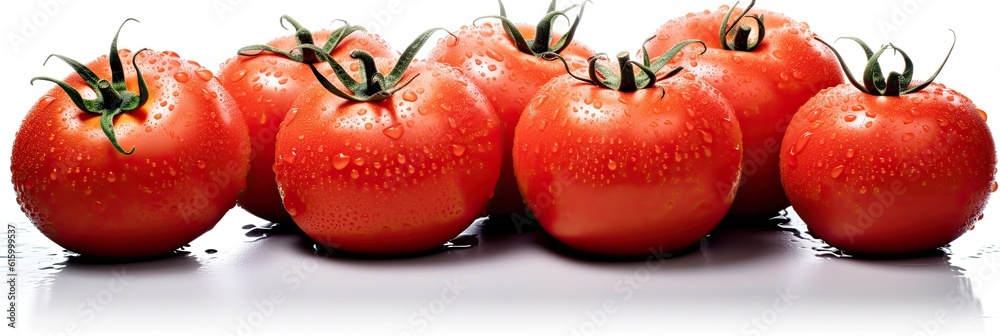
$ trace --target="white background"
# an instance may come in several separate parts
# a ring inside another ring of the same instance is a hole
[[[126,17],[142,21],[125,27],[119,42],[120,48],[172,50],[213,70],[239,48],[291,33],[278,26],[278,16],[288,13],[306,26],[319,30],[337,18],[368,26],[400,50],[418,33],[433,26],[456,29],[477,17],[497,13],[497,3],[487,0],[455,1],[432,0],[410,1],[294,1],[230,0],[165,2],[44,0],[5,2],[0,19],[4,111],[0,115],[0,148],[0,220],[17,225],[22,232],[20,273],[23,279],[18,302],[19,334],[65,334],[71,324],[83,334],[168,334],[180,330],[209,335],[239,334],[240,320],[267,314],[244,335],[311,330],[340,335],[529,334],[571,335],[574,330],[583,334],[736,334],[872,334],[881,335],[1000,334],[1000,293],[997,286],[997,206],[991,206],[980,226],[953,245],[953,254],[915,260],[868,262],[816,256],[822,244],[782,231],[741,231],[716,234],[700,250],[651,270],[642,263],[604,263],[575,260],[537,244],[537,233],[487,239],[478,248],[413,259],[385,261],[312,259],[294,236],[282,236],[245,244],[240,225],[264,223],[236,208],[214,230],[194,243],[189,257],[131,265],[79,265],[66,262],[65,253],[39,236],[18,209],[9,180],[10,145],[26,111],[52,84],[28,85],[33,76],[65,77],[71,70],[59,62],[41,66],[48,53],[59,53],[84,62],[106,53],[114,31]],[[944,56],[954,28],[959,37],[953,56],[937,80],[962,92],[988,113],[1000,110],[996,81],[1000,68],[995,51],[995,4],[988,2],[925,0],[856,1],[797,1],[763,0],[757,5],[807,22],[821,37],[858,36],[875,46],[891,41],[914,57],[917,79],[930,75]],[[634,50],[665,21],[689,12],[718,8],[718,1],[594,1],[588,8],[576,38],[596,51]],[[89,298],[107,294],[114,273],[124,269],[132,280],[93,316],[80,308]],[[515,21],[534,21],[542,16],[548,1],[507,1],[508,14]],[[860,73],[860,49],[845,41],[837,44]],[[653,273],[626,297],[619,284],[645,272]],[[448,280],[465,286],[454,301],[442,304]],[[275,290],[286,298],[272,310],[255,308]],[[313,270],[293,279],[285,274],[304,265]],[[748,322],[763,317],[773,323],[747,330]],[[422,307],[440,312],[431,318],[416,317]],[[615,305],[612,313],[597,313],[607,301]],[[213,256],[201,252],[208,247],[221,251]],[[886,56],[888,70],[899,64]],[[774,301],[790,297],[791,306]],[[5,336],[15,331],[4,327],[0,331]],[[998,117],[988,122],[996,130]]]

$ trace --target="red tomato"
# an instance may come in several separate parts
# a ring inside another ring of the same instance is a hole
[[[246,189],[238,199],[239,205],[254,215],[272,222],[289,222],[290,218],[282,206],[272,168],[274,160],[274,140],[280,124],[295,99],[316,81],[306,63],[314,63],[325,73],[330,73],[330,69],[314,55],[304,56],[299,52],[284,54],[302,44],[317,41],[328,41],[323,45],[327,54],[341,61],[348,61],[350,52],[359,48],[379,57],[397,57],[396,53],[378,36],[363,30],[357,26],[346,26],[332,32],[324,30],[311,33],[285,15],[282,20],[288,21],[297,31],[298,35],[282,37],[269,42],[266,46],[282,52],[265,51],[257,54],[262,48],[258,46],[245,47],[240,53],[254,56],[238,56],[229,60],[221,66],[219,77],[225,87],[234,97],[247,122],[252,146],[252,154]]]
[[[650,52],[657,53],[665,50],[684,39],[695,38],[706,42],[710,49],[703,55],[689,55],[678,63],[688,70],[686,76],[703,79],[719,89],[732,105],[741,126],[744,144],[743,179],[730,213],[736,216],[755,216],[771,214],[790,205],[781,188],[778,164],[778,152],[787,123],[800,106],[822,89],[844,83],[835,55],[814,40],[814,34],[805,23],[799,23],[781,14],[763,10],[750,10],[747,20],[762,16],[767,29],[755,28],[740,34],[741,28],[732,29],[748,13],[737,7],[731,16],[729,6],[722,6],[719,10],[692,14],[669,21],[658,29],[648,47]],[[723,22],[739,36],[728,39],[725,49],[719,32]],[[757,45],[744,34],[767,31]],[[736,48],[728,47],[731,42]],[[734,19],[726,20],[727,15]]]
[[[496,188],[494,197],[487,208],[489,214],[504,215],[524,213],[525,206],[517,187],[511,163],[511,153],[515,127],[527,103],[546,82],[565,73],[563,64],[546,60],[538,56],[546,52],[557,52],[569,61],[570,66],[573,70],[586,68],[586,59],[594,53],[586,47],[572,40],[580,15],[566,35],[566,41],[563,45],[558,43],[562,36],[551,33],[552,22],[559,18],[552,13],[565,13],[550,6],[549,13],[536,27],[520,24],[516,25],[505,19],[464,27],[455,32],[455,36],[442,39],[430,54],[429,59],[457,67],[484,92],[499,116],[504,130],[503,150],[504,154],[501,176]],[[536,36],[536,31],[550,34],[550,39]],[[505,28],[517,33],[512,35],[505,33]],[[506,17],[501,2],[501,17]],[[546,42],[536,44],[535,40]]]
[[[232,99],[211,72],[194,62],[181,59],[176,53],[144,50],[134,54],[127,50],[119,51],[112,43],[112,58],[100,57],[61,83],[71,93],[84,98],[78,104],[63,89],[55,88],[46,93],[30,110],[16,136],[12,152],[12,177],[19,204],[36,227],[51,240],[69,250],[88,255],[114,257],[137,257],[164,254],[183,246],[213,227],[235,203],[237,195],[245,186],[250,148],[245,125]],[[97,99],[97,92],[103,97],[103,103]],[[108,122],[102,131],[102,119]],[[35,78],[58,82],[50,78]]]
[[[400,254],[424,251],[440,246],[463,231],[484,209],[499,176],[501,155],[501,133],[498,119],[479,89],[453,68],[435,62],[409,61],[433,30],[422,35],[402,56],[393,72],[385,72],[394,65],[390,59],[374,59],[362,52],[353,53],[369,68],[382,70],[384,81],[373,72],[355,78],[372,78],[357,85],[346,85],[351,93],[338,91],[328,82],[310,87],[296,100],[277,137],[274,169],[287,211],[302,230],[319,243],[348,252],[374,254]],[[343,84],[355,80],[339,77]],[[351,68],[358,71],[357,62]]]
[[[943,246],[966,232],[981,218],[988,197],[997,187],[994,177],[997,161],[994,142],[985,121],[986,115],[969,99],[960,93],[928,80],[926,88],[909,87],[911,77],[891,72],[886,82],[876,61],[871,61],[863,86],[842,85],[823,91],[804,105],[794,117],[785,136],[781,151],[781,175],[788,198],[813,235],[836,247],[854,253],[905,253],[922,251]],[[884,48],[874,55],[868,49],[869,59],[877,60]],[[901,50],[896,49],[908,63],[909,59]],[[892,85],[894,76],[900,85]]]
[[[603,78],[595,76],[588,80],[567,75],[556,78],[544,86],[528,105],[515,132],[514,168],[519,187],[530,209],[549,234],[573,248],[593,253],[619,255],[641,255],[656,251],[676,251],[696,243],[718,224],[730,207],[736,191],[742,154],[739,126],[727,101],[718,91],[703,81],[677,75],[658,82],[641,73],[633,85],[609,72],[603,72]],[[635,77],[627,52],[618,55],[624,77]],[[655,74],[664,64],[659,63],[647,72]],[[669,53],[661,58],[664,63],[674,55]]]

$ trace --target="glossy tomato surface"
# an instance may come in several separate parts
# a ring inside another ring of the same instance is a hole
[[[526,109],[515,135],[514,166],[520,189],[528,205],[546,231],[563,243],[582,251],[616,255],[641,255],[656,251],[675,251],[696,243],[718,224],[730,207],[740,175],[739,167],[742,153],[739,127],[731,108],[718,91],[702,81],[676,77],[659,82],[665,93],[656,88],[627,93],[599,88],[563,75],[543,87]]]
[[[273,222],[288,222],[290,217],[282,206],[272,168],[274,160],[274,142],[281,123],[294,100],[311,85],[317,82],[308,65],[274,53],[264,52],[256,56],[235,56],[222,65],[219,74],[220,80],[235,99],[247,123],[253,151],[246,189],[238,200],[239,205],[254,215]],[[394,57],[398,55],[378,35],[364,31],[356,31],[347,36],[329,54],[341,63],[353,60],[348,56],[352,50],[364,50],[378,57]],[[287,36],[270,41],[267,45],[283,50],[291,50],[297,46],[295,36]],[[313,33],[314,42],[321,47],[329,37],[331,31],[318,31]],[[314,64],[325,74],[333,73],[324,61]]]
[[[487,209],[490,214],[524,214],[525,206],[518,190],[512,167],[511,156],[515,127],[527,103],[546,82],[566,73],[566,67],[560,61],[553,61],[519,51],[513,42],[505,33],[501,24],[496,21],[487,21],[479,25],[465,26],[454,32],[456,37],[444,37],[431,52],[429,59],[457,67],[483,91],[500,118],[504,131],[503,136],[504,163],[495,194]],[[583,45],[574,41],[559,54],[566,59],[573,70],[585,69],[587,59],[595,53]],[[535,27],[521,24],[517,28],[525,38],[529,40],[535,38]],[[552,38],[557,41],[561,36],[557,35]]]
[[[750,52],[723,49],[719,36],[719,28],[729,7],[725,5],[717,10],[690,14],[667,22],[655,32],[656,37],[647,44],[650,54],[660,54],[681,41],[694,38],[704,41],[709,49],[703,54],[688,51],[684,57],[678,57],[675,66],[683,66],[687,72],[686,76],[703,79],[719,89],[732,105],[741,126],[744,148],[743,179],[731,210],[733,216],[755,216],[773,214],[789,205],[781,187],[778,165],[779,157],[778,153],[785,130],[794,113],[807,101],[822,89],[843,83],[843,76],[834,54],[814,39],[814,34],[805,23],[797,22],[782,14],[764,10],[752,9],[748,15],[763,15],[766,35],[758,47]],[[754,26],[752,19],[746,18],[742,23]],[[736,13],[742,12],[743,8],[736,8]],[[735,20],[735,13],[730,20]]]
[[[865,94],[846,84],[822,92],[802,107],[790,124],[781,149],[781,175],[787,195],[796,211],[806,223],[811,233],[838,248],[857,253],[909,253],[941,247],[971,229],[981,217],[988,197],[996,188],[994,178],[997,161],[994,142],[985,121],[985,114],[962,94],[938,84],[900,97],[880,97]]]
[[[188,243],[214,226],[235,203],[237,194],[244,189],[250,151],[245,124],[231,97],[209,70],[193,62],[181,59],[175,53],[146,50],[135,59],[148,85],[150,98],[142,107],[121,114],[114,118],[114,130],[122,147],[135,150],[131,155],[120,154],[112,145],[99,124],[100,115],[81,111],[60,88],[56,87],[45,94],[30,110],[15,138],[12,159],[12,176],[19,204],[32,222],[49,238],[66,249],[87,255],[117,257],[139,257],[167,253]],[[124,49],[118,53],[125,64],[125,81],[129,91],[138,92],[136,73],[131,63],[132,53]],[[101,78],[112,79],[107,56],[85,64]],[[94,91],[75,73],[65,81],[81,92],[85,99],[95,98]]]
[[[296,101],[281,127],[276,144],[277,156],[274,167],[286,210],[303,231],[318,242],[343,251],[371,254],[402,254],[426,251],[440,246],[463,231],[482,213],[499,176],[501,155],[501,132],[498,118],[480,91],[455,69],[438,63],[414,61],[403,78],[417,77],[404,88],[381,102],[355,103],[336,97],[318,85],[310,88]],[[387,72],[394,62],[377,58],[379,69]]]

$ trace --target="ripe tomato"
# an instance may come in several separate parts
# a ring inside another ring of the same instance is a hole
[[[696,243],[719,223],[731,205],[739,179],[742,154],[739,126],[727,101],[718,91],[703,81],[680,76],[657,80],[656,73],[686,42],[677,46],[651,67],[628,61],[628,53],[619,53],[620,75],[605,70],[598,76],[596,58],[590,67],[591,79],[567,75],[558,77],[544,86],[528,105],[515,132],[514,168],[519,187],[530,209],[547,232],[565,244],[587,252],[618,255],[639,255],[657,251],[675,251]],[[633,65],[639,65],[642,73],[634,75]]]
[[[545,60],[540,55],[547,52],[555,52],[568,60],[571,68],[575,70],[585,68],[587,58],[594,52],[572,39],[581,16],[578,16],[568,32],[561,36],[551,32],[554,21],[566,11],[555,11],[555,1],[552,1],[547,14],[536,27],[522,24],[514,24],[505,18],[506,14],[502,4],[500,16],[490,16],[501,21],[486,22],[481,25],[465,26],[455,32],[455,36],[442,39],[430,54],[429,59],[457,67],[483,91],[500,118],[504,131],[503,149],[504,153],[501,176],[487,210],[488,214],[505,215],[525,212],[525,205],[518,190],[511,163],[511,153],[515,127],[527,103],[546,82],[565,73],[562,63]],[[536,37],[536,31],[545,35]]]
[[[300,52],[291,50],[304,43],[312,44],[316,41],[325,41],[322,52],[342,61],[348,61],[350,52],[357,49],[365,50],[379,57],[393,57],[397,55],[379,36],[365,31],[360,27],[347,25],[331,32],[324,30],[311,33],[288,16],[283,16],[282,20],[288,22],[296,31],[296,35],[278,38],[263,46],[252,46],[241,49],[241,55],[229,60],[221,66],[219,77],[225,87],[233,96],[248,125],[252,149],[251,163],[247,181],[247,187],[238,200],[239,205],[252,214],[272,222],[289,222],[290,218],[283,208],[274,177],[272,167],[274,160],[274,140],[280,124],[295,99],[309,86],[317,82],[306,64],[316,64],[325,73],[332,71],[315,55],[316,51],[306,49]]]
[[[958,92],[929,80],[918,86],[910,87],[913,66],[904,52],[892,46],[885,46],[875,54],[859,40],[870,58],[863,85],[852,79],[853,86],[846,84],[825,90],[805,104],[793,118],[783,141],[780,158],[782,182],[793,207],[806,223],[811,233],[836,247],[854,253],[910,253],[936,248],[951,242],[968,230],[980,219],[991,191],[997,191],[994,177],[997,161],[994,142],[985,121],[986,116],[970,99]],[[878,58],[889,47],[904,57],[906,68],[902,74],[893,72],[884,78],[877,62]]]
[[[498,119],[480,90],[454,68],[435,62],[409,61],[434,30],[421,35],[407,50],[388,74],[393,60],[376,58],[360,50],[352,53],[364,66],[351,65],[354,71],[362,70],[360,84],[344,72],[338,77],[346,91],[337,88],[315,70],[323,85],[311,86],[295,101],[278,134],[274,170],[287,212],[305,233],[322,244],[348,252],[374,254],[400,254],[424,251],[440,246],[463,231],[484,209],[499,176],[501,155],[501,133]]]
[[[188,243],[214,226],[235,203],[237,194],[244,188],[250,150],[245,125],[232,99],[210,71],[171,52],[116,50],[117,33],[109,57],[102,57],[84,65],[58,55],[52,55],[70,63],[79,75],[68,76],[64,82],[45,77],[34,78],[54,82],[63,87],[50,90],[30,110],[16,136],[12,151],[12,177],[19,204],[36,227],[51,240],[69,250],[88,255],[114,257],[140,257],[167,253]]]
[[[822,89],[844,83],[835,55],[814,40],[814,34],[805,23],[799,23],[781,14],[763,10],[752,10],[752,1],[747,10],[725,6],[714,12],[707,11],[671,20],[659,28],[649,46],[650,53],[662,52],[683,39],[694,38],[706,41],[710,49],[703,55],[689,55],[679,62],[688,70],[687,76],[703,79],[719,89],[732,105],[741,126],[744,144],[743,179],[730,213],[736,216],[755,216],[771,214],[790,205],[781,188],[778,164],[778,152],[787,123],[800,106]],[[740,23],[743,18],[764,21],[755,28]],[[720,31],[720,27],[734,32],[727,35]],[[760,34],[754,39],[750,38],[751,33]]]

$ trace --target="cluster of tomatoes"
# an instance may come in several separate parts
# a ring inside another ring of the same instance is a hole
[[[56,54],[76,71],[64,81],[39,76],[58,85],[39,100],[26,117],[13,145],[12,172],[19,205],[41,232],[64,248],[88,255],[122,257],[158,255],[177,249],[210,229],[236,204],[267,221],[293,223],[321,244],[352,253],[393,254],[420,252],[438,247],[467,228],[477,216],[532,213],[549,234],[575,249],[601,254],[628,255],[684,249],[707,235],[725,217],[766,216],[792,205],[815,236],[849,252],[902,253],[937,248],[955,239],[980,220],[989,195],[998,188],[993,179],[997,160],[985,113],[962,94],[930,81],[914,83],[912,65],[906,53],[891,44],[875,51],[856,38],[870,60],[860,81],[852,76],[836,51],[803,24],[773,11],[724,7],[667,21],[636,53],[596,54],[573,38],[586,3],[560,11],[553,2],[536,27],[511,23],[504,15],[487,16],[440,39],[426,60],[414,60],[416,53],[439,29],[427,30],[400,54],[378,36],[348,23],[335,30],[311,32],[286,15],[282,19],[296,34],[242,49],[215,73],[172,52],[118,50],[116,33],[109,55],[84,64]],[[905,70],[884,75],[877,60],[889,49],[904,58]],[[574,10],[579,11],[566,34],[553,33],[553,22]]]

